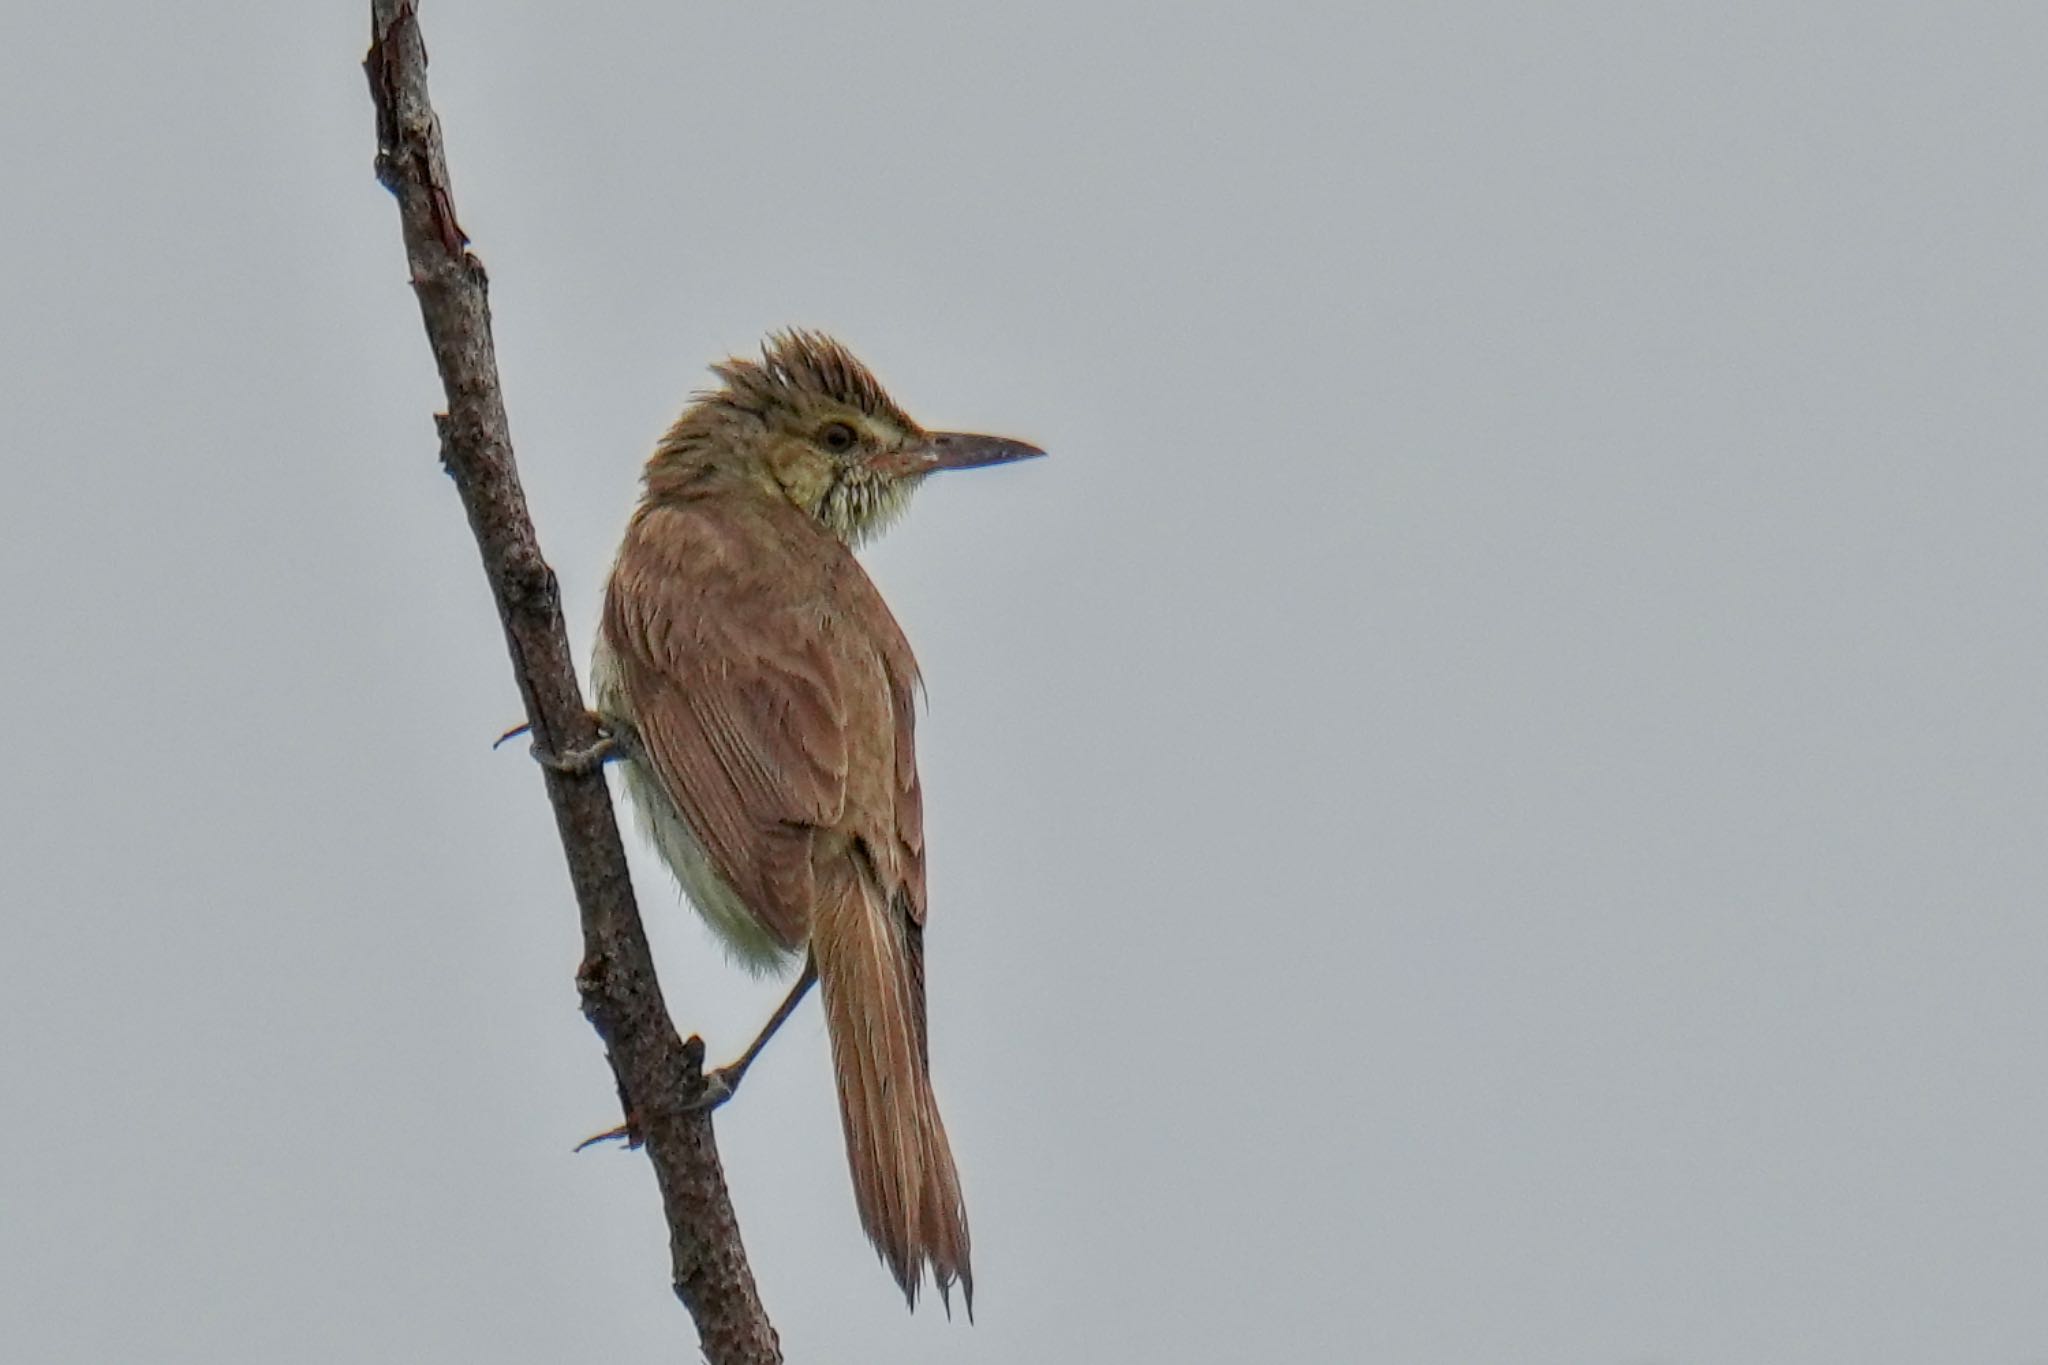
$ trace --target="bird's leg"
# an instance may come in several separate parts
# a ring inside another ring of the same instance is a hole
[[[532,757],[544,766],[558,772],[573,775],[582,775],[599,770],[604,763],[626,756],[629,751],[629,742],[611,719],[594,710],[587,713],[598,732],[598,740],[591,746],[554,753],[543,748],[536,742],[531,748]],[[494,748],[530,730],[530,724],[521,724],[507,731],[494,742]]]
[[[734,1062],[704,1074],[704,1089],[694,1108],[716,1108],[733,1097],[743,1076],[777,1031],[797,1009],[817,980],[815,959],[807,955],[804,969],[782,1002],[744,1053]],[[636,1117],[629,1114],[625,1123],[590,1137],[577,1144],[575,1151],[579,1152],[608,1141],[623,1140],[629,1147],[640,1145],[641,1137]]]
[[[774,1035],[801,1003],[818,979],[815,958],[807,955],[803,970],[785,998],[753,1041],[736,1061],[706,1074],[706,1085],[703,1106],[716,1106],[732,1098],[746,1072]]]

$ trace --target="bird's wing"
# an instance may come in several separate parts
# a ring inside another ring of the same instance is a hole
[[[915,699],[919,685],[915,661],[892,617],[887,619],[883,655],[894,733],[893,837],[897,853],[898,892],[910,922],[921,929],[926,917],[926,881],[921,788],[915,754]],[[875,606],[882,606],[877,592]]]
[[[776,939],[791,948],[803,943],[815,898],[812,849],[820,832],[840,826],[847,799],[847,671],[826,635],[830,624],[816,606],[764,594],[749,600],[741,587],[719,574],[692,575],[686,566],[642,561],[657,552],[628,540],[607,595],[604,625],[645,760],[707,854],[714,870]]]

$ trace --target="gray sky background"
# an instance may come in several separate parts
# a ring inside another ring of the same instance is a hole
[[[789,323],[840,333],[924,421],[1028,436],[1054,459],[935,484],[869,561],[926,665],[934,1069],[967,1180],[981,1292],[976,1326],[905,1312],[856,1227],[815,1007],[788,1030],[718,1128],[762,1289],[793,1360],[1885,1365],[2048,1361],[2048,645],[2048,257],[2048,12],[2036,5],[500,5],[427,0],[424,17],[463,221],[490,269],[518,454],[581,649],[645,450],[713,360]],[[0,409],[8,772],[0,791],[0,1342],[21,1362],[688,1359],[644,1159],[570,1147],[616,1118],[608,1076],[572,993],[576,924],[539,780],[522,754],[489,750],[519,708],[470,538],[433,449],[434,385],[388,199],[372,182],[365,4],[12,4],[0,61]],[[733,1052],[779,994],[727,967],[635,840],[642,893],[678,1018]]]

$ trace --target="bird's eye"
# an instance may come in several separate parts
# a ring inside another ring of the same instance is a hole
[[[845,422],[833,422],[822,428],[818,436],[818,442],[825,449],[834,453],[843,453],[852,449],[857,444],[857,436],[853,428]]]

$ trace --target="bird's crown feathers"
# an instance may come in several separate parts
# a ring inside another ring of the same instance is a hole
[[[817,330],[794,329],[772,334],[762,346],[760,361],[735,357],[712,367],[726,387],[711,398],[761,417],[779,408],[801,409],[822,400],[892,424],[905,432],[916,432],[916,424],[890,397],[870,370],[841,343]]]

